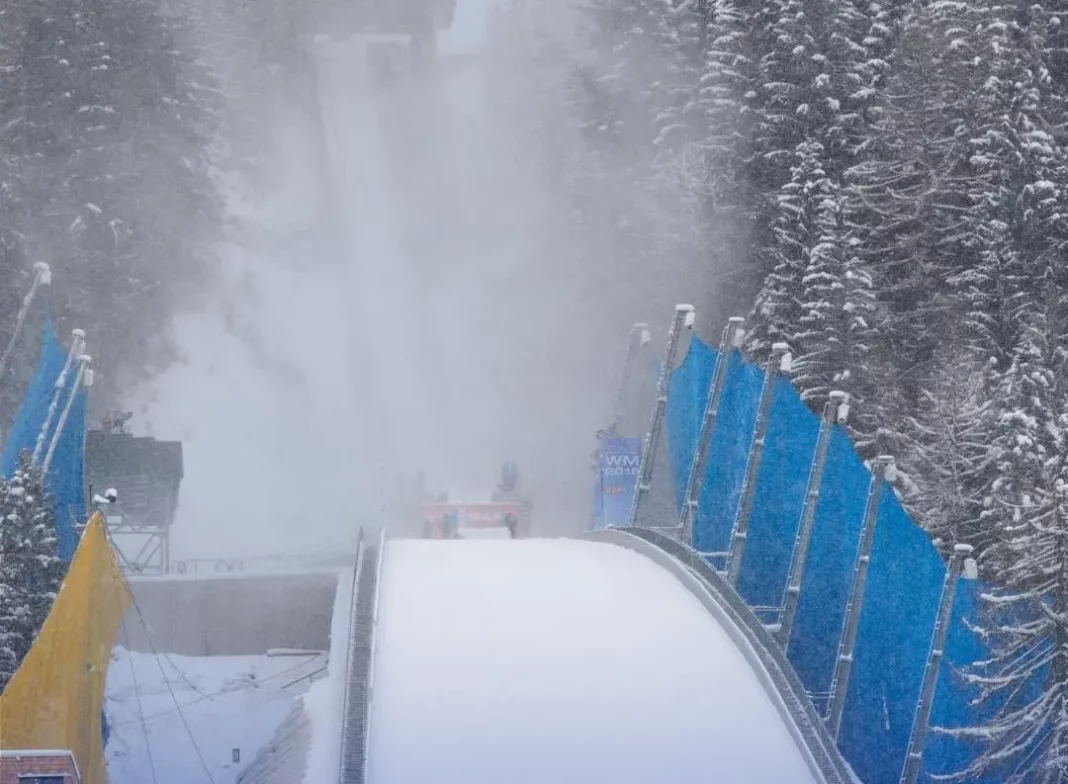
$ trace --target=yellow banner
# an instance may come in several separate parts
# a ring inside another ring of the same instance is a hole
[[[131,602],[128,588],[111,551],[103,517],[98,511],[89,521],[51,611],[31,649],[0,697],[0,749],[67,749],[74,753],[84,784],[106,784],[107,778],[101,732],[101,714],[108,665],[118,629]]]

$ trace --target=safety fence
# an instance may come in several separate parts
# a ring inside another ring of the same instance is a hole
[[[958,669],[986,655],[968,624],[977,618],[979,586],[974,577],[967,546],[941,549],[906,514],[893,488],[893,461],[879,458],[866,465],[857,454],[843,424],[848,413],[848,398],[833,392],[821,418],[813,414],[793,389],[786,346],[777,346],[765,368],[748,361],[737,347],[741,319],[734,319],[717,349],[694,337],[685,358],[674,370],[662,372],[651,424],[629,486],[615,492],[634,499],[626,523],[595,519],[594,527],[637,524],[667,532],[694,548],[738,593],[775,636],[844,755],[860,779],[867,783],[906,782],[963,769],[979,751],[977,744],[926,727],[952,728],[980,724],[984,716]],[[645,519],[640,510],[656,466],[658,415],[662,420],[679,519]],[[662,368],[672,368],[681,328],[692,322],[692,309],[679,305]],[[606,439],[599,467],[598,488],[617,480],[603,476],[613,439]]]

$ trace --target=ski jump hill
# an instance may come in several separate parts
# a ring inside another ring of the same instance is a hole
[[[504,541],[362,540],[355,570],[340,581],[328,676],[314,685],[304,708],[310,719],[296,732],[288,725],[242,776],[241,782],[278,782],[294,776],[294,755],[305,759],[303,781],[390,782],[438,780],[485,784],[492,782],[703,782],[713,770],[720,779],[751,782],[855,782],[795,675],[766,629],[714,570],[687,548],[654,531],[631,529],[592,532],[583,538]]]

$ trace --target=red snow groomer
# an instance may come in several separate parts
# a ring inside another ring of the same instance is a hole
[[[433,539],[514,539],[520,536],[520,522],[522,510],[519,503],[490,503],[435,502],[422,504],[423,526],[423,537]]]

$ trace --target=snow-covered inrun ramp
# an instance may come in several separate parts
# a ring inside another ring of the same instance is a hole
[[[644,556],[611,544],[566,540],[387,542],[382,566],[374,654],[367,779],[370,784],[427,781],[491,784],[532,782],[562,784],[730,781],[798,783],[816,781],[803,749],[758,672],[728,633],[674,574]]]

